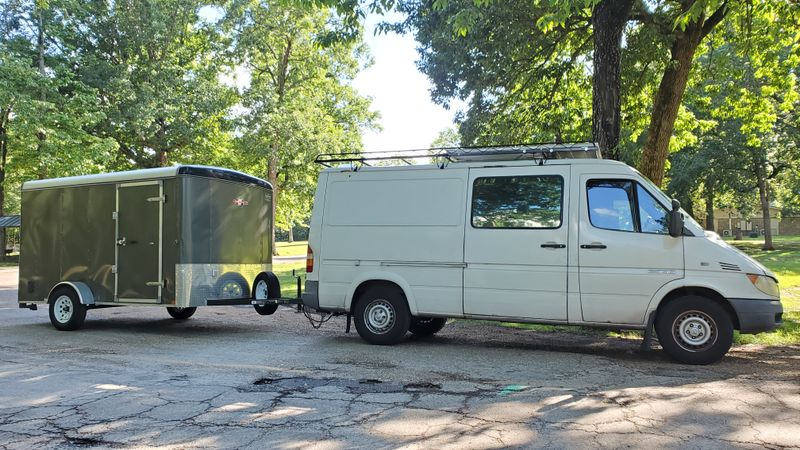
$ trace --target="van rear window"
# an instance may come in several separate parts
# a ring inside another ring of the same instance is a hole
[[[473,185],[471,222],[474,228],[524,229],[547,229],[560,228],[562,219],[563,177],[548,175],[546,176],[513,176],[476,178]]]

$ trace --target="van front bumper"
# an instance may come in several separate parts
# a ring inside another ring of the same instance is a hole
[[[740,333],[753,334],[772,330],[779,327],[782,323],[782,315],[783,309],[779,300],[748,299],[744,298],[730,298],[729,301],[737,315],[740,327]]]

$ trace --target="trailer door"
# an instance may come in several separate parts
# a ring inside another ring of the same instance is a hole
[[[160,303],[162,282],[161,234],[163,215],[163,186],[161,181],[148,181],[122,184],[117,185],[116,279],[115,300],[122,302]]]

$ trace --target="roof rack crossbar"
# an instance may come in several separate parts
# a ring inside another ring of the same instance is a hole
[[[348,163],[368,165],[368,161],[376,161],[404,163],[411,165],[411,161],[425,158],[430,159],[443,159],[449,162],[513,160],[532,159],[540,163],[550,159],[571,158],[592,158],[601,159],[600,149],[596,143],[574,143],[524,144],[475,147],[447,147],[423,149],[401,150],[382,152],[365,152],[325,153],[317,156],[314,162],[330,168],[335,163]]]

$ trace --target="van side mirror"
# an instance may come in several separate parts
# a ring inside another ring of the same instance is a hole
[[[670,236],[675,237],[680,237],[683,233],[684,223],[684,219],[683,215],[680,211],[680,202],[676,199],[672,199],[672,209],[670,213],[669,232]]]

